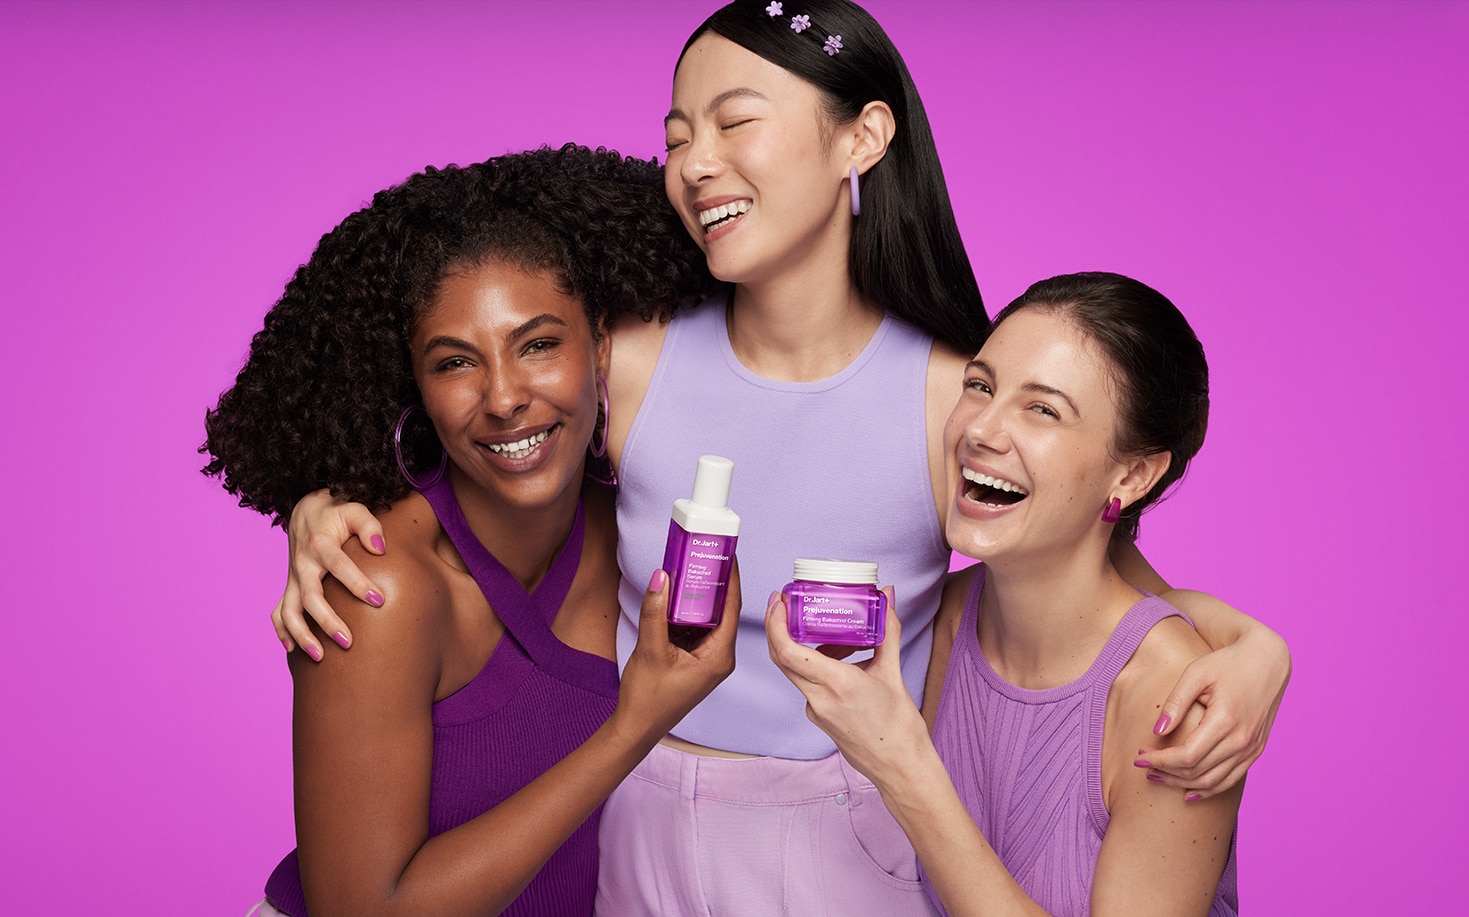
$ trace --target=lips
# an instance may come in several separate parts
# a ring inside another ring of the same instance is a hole
[[[484,451],[495,465],[516,470],[535,463],[540,455],[546,451],[545,445],[559,430],[561,425],[557,423],[533,431],[517,432],[499,435],[493,439],[483,438],[476,440],[476,444]]]

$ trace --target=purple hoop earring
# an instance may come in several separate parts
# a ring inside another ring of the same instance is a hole
[[[602,418],[603,438],[600,447],[596,442],[596,429],[594,428],[589,445],[590,454],[598,459],[605,456],[607,451],[608,431],[608,426],[610,422],[610,403],[604,376],[599,372],[596,377],[596,385],[599,393],[601,414]]]
[[[1101,517],[1103,522],[1107,524],[1114,524],[1118,522],[1120,518],[1121,508],[1120,498],[1113,497],[1104,509]]]
[[[850,188],[851,210],[854,217],[860,215],[861,207],[860,200],[858,170],[854,165],[850,170]]]
[[[610,401],[604,376],[599,373],[596,379],[600,397],[600,410],[602,419],[603,435],[601,446],[596,445],[596,433],[595,428],[587,449],[591,458],[586,465],[584,474],[590,479],[606,486],[614,487],[618,486],[618,479],[607,453],[610,418]]]
[[[402,455],[401,440],[405,423],[414,411],[426,409],[421,404],[408,406],[401,414],[394,431],[394,443],[395,455],[400,472],[407,483],[416,490],[422,492],[435,485],[442,479],[447,467],[447,452],[441,449],[441,458],[438,468],[433,472],[432,477],[426,480],[417,479],[409,471]]]

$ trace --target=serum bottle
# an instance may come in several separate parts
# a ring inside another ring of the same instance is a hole
[[[794,561],[794,580],[782,589],[786,603],[788,632],[795,641],[808,644],[831,644],[873,648],[884,641],[888,597],[876,587],[878,568],[876,563],[801,558]]]
[[[691,498],[675,500],[662,569],[670,578],[668,620],[674,624],[713,627],[720,623],[732,568],[740,520],[727,504],[733,469],[733,462],[720,456],[704,455],[698,461]]]

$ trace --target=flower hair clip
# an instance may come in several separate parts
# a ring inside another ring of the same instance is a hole
[[[795,14],[790,17],[789,28],[797,34],[802,34],[812,27],[810,16],[806,14]],[[843,40],[841,35],[827,35],[821,49],[829,56],[835,56],[843,50]],[[779,0],[773,0],[763,9],[768,17],[774,19],[784,16],[783,3]]]

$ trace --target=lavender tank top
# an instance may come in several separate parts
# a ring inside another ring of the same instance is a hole
[[[977,611],[986,573],[982,567],[976,572],[951,654],[933,731],[933,742],[968,812],[1019,885],[1050,914],[1087,915],[1099,850],[1110,819],[1102,794],[1101,761],[1106,704],[1111,685],[1157,622],[1173,616],[1188,619],[1162,599],[1148,595],[1129,610],[1087,672],[1073,683],[1035,691],[1014,686],[1000,677],[988,663],[977,639]],[[1235,843],[1232,838],[1229,857],[1209,914],[1213,917],[1238,914]],[[932,900],[943,910],[925,874],[923,880]]]
[[[578,747],[599,728],[615,707],[618,683],[614,662],[564,645],[550,628],[567,594],[580,561],[585,514],[579,505],[571,534],[542,581],[530,594],[474,536],[455,499],[448,475],[423,493],[506,630],[483,669],[463,688],[432,706],[434,735],[429,822],[430,837],[440,834],[497,806]],[[503,914],[521,917],[556,917],[591,914],[596,892],[599,807],[562,845]],[[293,917],[307,917],[296,854],[293,850],[271,875],[265,890],[274,907]]]
[[[622,582],[618,654],[623,665],[634,648],[641,597],[652,572],[661,566],[673,501],[690,496],[697,457],[710,452],[735,462],[729,505],[742,518],[737,553],[744,595],[734,673],[672,731],[685,740],[726,750],[796,759],[820,759],[836,751],[830,739],[806,719],[804,697],[770,661],[763,624],[766,598],[791,580],[795,557],[877,561],[881,583],[894,585],[902,619],[903,679],[916,700],[920,698],[932,639],[932,623],[950,556],[938,522],[928,471],[924,397],[932,338],[891,317],[885,318],[864,350],[841,373],[817,382],[782,382],[760,377],[740,364],[727,339],[726,296],[718,296],[672,319],[645,400],[631,428],[620,463],[617,514]]]

